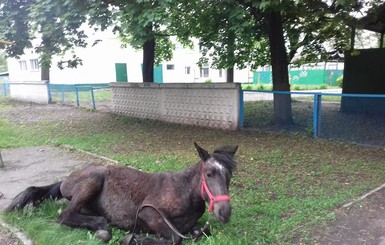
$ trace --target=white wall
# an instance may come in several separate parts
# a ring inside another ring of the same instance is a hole
[[[35,82],[31,81],[27,81],[23,82],[11,82],[10,85],[10,95],[12,99],[24,101],[31,102],[46,104],[49,102],[48,86],[46,81],[39,81]]]
[[[114,106],[114,112],[132,117],[159,120],[168,122],[231,130],[236,130],[239,125],[240,101],[239,97],[240,91],[240,84],[164,84],[122,83],[111,83],[112,91],[112,99]]]
[[[93,47],[81,48],[77,48],[73,51],[82,59],[83,65],[77,67],[76,69],[66,68],[62,70],[57,67],[57,62],[61,60],[67,60],[73,55],[69,53],[64,56],[57,56],[53,58],[53,64],[50,71],[50,82],[58,84],[97,83],[107,83],[116,81],[115,67],[115,63],[127,63],[127,74],[128,82],[142,82],[142,71],[141,67],[142,61],[142,51],[135,50],[130,47],[126,48],[122,48],[119,40],[111,32],[101,32],[91,36],[88,42],[92,44],[94,40],[99,39],[104,40]],[[215,82],[226,82],[226,70],[222,70],[222,77],[219,76],[219,70],[209,68],[209,77],[200,77],[200,69],[197,65],[200,55],[197,44],[194,49],[183,48],[180,44],[176,44],[173,59],[162,63],[163,83],[202,83],[209,79]],[[40,69],[33,71],[29,60],[38,59],[38,55],[31,50],[26,50],[26,54],[21,56],[19,60],[12,58],[8,58],[9,76],[10,81],[40,81]],[[240,71],[236,69],[234,78],[235,82],[252,82],[252,74],[246,69]],[[20,70],[20,61],[25,61],[27,66],[27,70]],[[167,70],[167,64],[174,65],[174,70]],[[186,67],[190,67],[190,75],[185,72]]]

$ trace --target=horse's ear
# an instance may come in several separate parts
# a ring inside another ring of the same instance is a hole
[[[234,156],[238,148],[238,146],[233,146],[235,147],[229,146],[224,146],[219,148],[215,150],[214,149],[214,153],[224,153],[229,154],[233,156]]]
[[[194,144],[194,145],[196,149],[197,150],[199,155],[201,159],[201,160],[206,161],[210,156],[208,152],[204,149],[199,146],[195,141]]]

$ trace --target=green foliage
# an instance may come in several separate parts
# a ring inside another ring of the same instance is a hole
[[[0,53],[0,72],[3,72],[8,71],[7,62],[5,55],[1,50]]]
[[[342,88],[343,84],[343,75],[339,77],[336,79],[337,86],[341,88]]]
[[[208,79],[203,82],[209,84],[212,83],[212,79]]]

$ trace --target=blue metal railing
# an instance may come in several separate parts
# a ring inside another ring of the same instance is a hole
[[[49,84],[49,93],[50,101],[53,101],[53,97],[52,94],[60,94],[60,100],[62,104],[66,104],[66,94],[72,94],[72,92],[75,97],[75,100],[76,106],[80,106],[81,98],[80,100],[79,92],[87,92],[89,91],[91,99],[93,109],[96,110],[96,107],[94,90],[109,88],[105,86],[93,86],[85,85],[63,84]]]
[[[328,96],[341,97],[341,109],[343,106],[342,102],[344,98],[356,98],[352,101],[357,103],[352,105],[353,108],[360,107],[357,104],[367,108],[369,111],[373,104],[377,105],[380,100],[380,104],[378,107],[380,111],[375,112],[371,114],[378,113],[385,113],[385,105],[385,94],[352,94],[334,93],[312,92],[295,92],[273,91],[266,91],[244,90],[240,90],[240,103],[239,124],[240,128],[244,128],[245,115],[244,108],[245,98],[244,93],[246,92],[250,93],[271,94],[271,95],[278,94],[296,95],[311,96],[313,97],[312,130],[312,134],[314,138],[318,138],[321,133],[321,125],[322,103],[322,97]],[[370,102],[363,105],[362,101]],[[273,95],[270,99],[273,100]]]
[[[3,83],[1,84],[0,85],[0,96],[5,97],[9,96],[10,92],[9,93],[10,88],[9,90],[9,84],[7,83]]]

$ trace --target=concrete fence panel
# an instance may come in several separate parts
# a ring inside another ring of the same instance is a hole
[[[23,101],[33,102],[37,103],[48,104],[49,102],[49,96],[48,81],[24,81],[22,82],[10,82],[10,95],[12,99]]]
[[[236,130],[239,125],[239,104],[240,84],[166,84],[144,83],[110,83],[115,113],[126,115],[131,117],[153,119],[168,122],[231,130]]]

